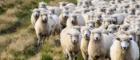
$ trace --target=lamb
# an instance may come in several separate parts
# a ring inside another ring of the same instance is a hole
[[[124,34],[120,33],[122,34],[118,34],[117,37],[113,43],[110,49],[110,54],[111,60],[138,60],[139,58],[139,48],[137,44],[134,40],[131,40],[133,39],[128,36],[130,35]]]
[[[105,59],[106,51],[105,53],[104,48],[103,41],[101,31],[97,29],[95,29],[91,31],[90,39],[88,47],[88,50],[89,60],[104,60]]]
[[[84,60],[88,60],[88,46],[90,38],[90,33],[91,35],[90,29],[87,27],[85,26],[81,28],[81,33],[82,37],[80,47],[82,55],[84,59]]]
[[[76,60],[77,56],[78,52],[79,54],[80,48],[80,31],[76,30],[78,29],[72,28],[67,28],[67,27],[63,29],[60,34],[60,38],[61,46],[63,50],[64,54],[66,58],[66,59],[71,60]]]
[[[36,8],[32,11],[34,12],[31,14],[31,22],[33,26],[34,26],[39,17],[40,13],[40,10]]]

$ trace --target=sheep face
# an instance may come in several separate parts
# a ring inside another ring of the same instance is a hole
[[[123,50],[127,50],[128,49],[130,45],[130,41],[132,40],[132,37],[128,36],[122,35],[122,37],[116,39],[119,41],[120,41],[121,47]]]
[[[73,25],[77,25],[78,24],[77,20],[77,16],[73,16],[71,17],[72,19],[72,23]]]
[[[63,19],[66,20],[68,19],[69,13],[70,12],[66,11],[64,12],[63,13]]]
[[[87,26],[91,28],[94,28],[95,26],[95,22],[89,22],[85,24],[87,25]]]
[[[101,41],[102,37],[102,36],[101,32],[97,31],[92,31],[91,38],[91,40],[97,41]]]
[[[90,36],[91,32],[87,29],[85,29],[81,31],[82,33],[82,37],[86,39],[87,40],[91,39],[90,38]]]
[[[40,2],[39,4],[39,8],[46,8],[46,3],[44,2]]]
[[[43,23],[47,23],[48,19],[48,15],[46,14],[41,14],[42,20]]]
[[[117,32],[118,28],[118,26],[113,25],[109,25],[107,29],[109,32],[113,32],[111,33]]]
[[[129,29],[129,25],[125,25],[123,26],[124,25],[120,26],[120,31],[128,31]]]
[[[79,39],[79,34],[72,34],[68,33],[68,34],[70,37],[71,41],[74,45],[78,43],[80,38]]]

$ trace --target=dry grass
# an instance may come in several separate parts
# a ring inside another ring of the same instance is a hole
[[[30,24],[30,18],[31,10],[36,7],[37,7],[39,0],[8,0],[10,1],[4,0],[0,0],[0,32],[0,60],[64,60],[64,59],[61,47],[60,46],[59,39],[59,35],[53,35],[48,38],[50,39],[46,39],[46,41],[43,47],[39,53],[36,53],[34,45],[35,39],[36,41],[36,36],[33,28]],[[58,4],[58,1],[63,1],[61,0],[53,0],[53,2],[50,0],[52,2],[48,3],[53,5]],[[2,8],[2,12],[1,10]]]

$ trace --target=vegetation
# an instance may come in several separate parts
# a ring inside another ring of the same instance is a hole
[[[46,40],[45,45],[44,43],[43,47],[40,52],[36,52],[36,50],[34,46],[35,45],[36,37],[34,30],[30,22],[30,15],[32,11],[32,9],[37,7],[40,0],[8,0],[3,0],[1,1],[0,2],[0,35],[0,60],[64,60],[64,58],[60,45],[60,43],[56,43],[59,41],[59,35],[52,36],[47,39]],[[50,5],[57,5],[58,3],[59,2],[63,0],[43,0],[46,2]],[[75,3],[76,0],[64,0],[62,1],[67,1]],[[81,60],[80,58],[79,60]]]

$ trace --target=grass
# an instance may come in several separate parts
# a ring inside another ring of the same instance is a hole
[[[56,43],[59,41],[59,35],[54,35],[49,37],[49,39],[46,39],[46,41],[43,47],[39,53],[36,53],[35,49],[34,44],[36,37],[35,32],[30,22],[30,18],[31,10],[36,7],[37,7],[39,0],[13,0],[5,1],[7,0],[2,0],[0,3],[0,35],[0,60],[28,60],[32,59],[35,60],[33,59],[39,57],[41,58],[37,60],[64,60],[64,58],[61,47],[60,48],[60,43]],[[58,2],[60,1],[64,1],[75,2],[75,0],[44,0],[49,4],[52,5],[58,5]]]

